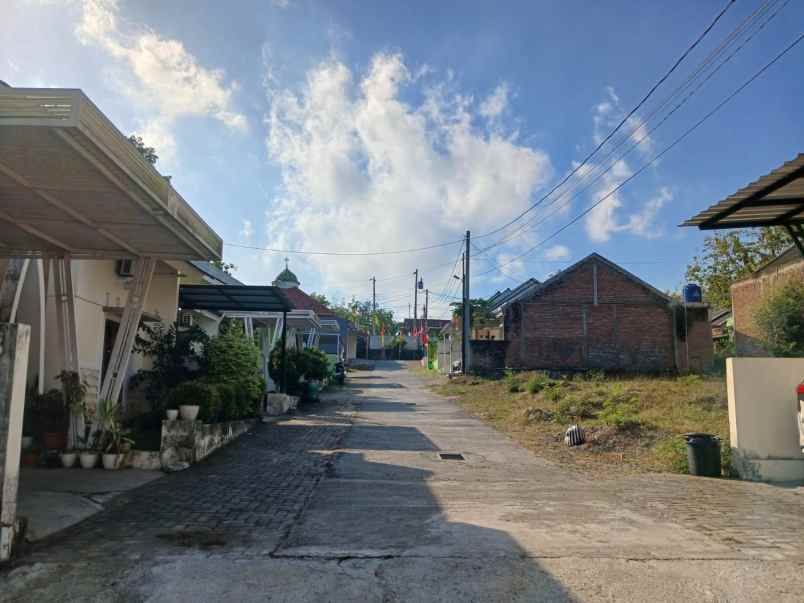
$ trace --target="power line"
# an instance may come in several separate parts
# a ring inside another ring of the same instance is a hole
[[[565,206],[580,193],[587,190],[618,164],[621,160],[627,156],[680,109],[726,64],[788,4],[790,0],[786,0],[783,4],[751,33],[738,47],[710,72],[708,76],[702,81],[663,117],[659,122],[647,129],[644,127],[652,117],[671,100],[688,87],[703,72],[713,57],[718,56],[738,37],[734,35],[736,31],[742,32],[750,21],[757,22],[771,2],[767,2],[740,24],[714,52],[707,57],[692,76],[672,93],[644,120],[627,135],[622,138],[603,158],[608,159],[626,142],[633,139],[633,135],[644,129],[644,134],[636,140],[604,169],[600,166],[595,177],[589,180],[595,171],[583,177],[574,185],[551,200],[548,206],[553,205],[565,196],[570,195],[566,202],[562,203],[559,207]],[[557,212],[553,212],[538,221],[534,218],[524,223],[516,230],[481,250],[483,252],[506,243],[519,236],[530,226],[537,226]]]
[[[512,219],[501,226],[489,232],[474,238],[482,238],[498,233],[519,220],[545,200],[583,168],[588,162],[621,128],[644,104],[652,95],[669,77],[706,36],[733,4],[736,0],[729,0],[726,5],[717,15],[714,19],[698,37],[682,54],[662,77],[655,83],[644,97],[628,113],[610,133],[576,166],[556,185],[545,195],[535,203]]]
[[[463,243],[463,239],[414,248],[401,249],[393,250],[365,251],[314,251],[272,248],[225,242],[223,244],[230,247],[235,247],[273,253],[293,254],[302,255],[337,256],[371,256],[394,255],[427,251],[434,249],[441,248]]]
[[[492,272],[527,255],[577,222],[605,200],[610,197],[643,172],[649,167],[653,165],[664,155],[680,143],[724,106],[758,78],[767,70],[800,43],[804,37],[804,33],[802,33],[747,80],[737,88],[692,126],[649,161],[644,164],[635,172],[602,197],[549,236],[519,255],[487,271],[478,274],[478,276]]]

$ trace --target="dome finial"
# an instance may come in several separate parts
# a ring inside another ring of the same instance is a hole
[[[278,274],[272,285],[282,288],[295,288],[299,286],[300,282],[296,276],[289,268],[289,257],[284,257],[285,267],[283,271]]]

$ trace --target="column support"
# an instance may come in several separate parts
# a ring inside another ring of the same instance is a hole
[[[157,260],[152,257],[141,257],[136,260],[133,279],[114,344],[107,369],[99,395],[99,400],[111,400],[116,403],[119,397],[125,377],[138,328],[144,309]]]
[[[0,502],[0,561],[7,561],[10,557],[17,526],[16,514],[20,464],[21,444],[30,335],[30,329],[28,325],[0,323],[0,483],[2,487],[2,498]]]
[[[20,298],[26,275],[30,262],[28,258],[13,258],[8,261],[8,264],[0,286],[0,322],[12,323],[16,322],[16,316]]]
[[[63,354],[64,364],[63,368],[80,374],[75,305],[75,295],[72,276],[72,261],[69,255],[52,261],[54,277],[57,323],[58,332]]]

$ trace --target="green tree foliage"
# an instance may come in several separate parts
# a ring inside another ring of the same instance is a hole
[[[128,139],[135,147],[140,154],[152,165],[156,164],[158,160],[158,156],[156,153],[154,148],[146,146],[143,140],[140,136],[130,135]]]
[[[804,282],[795,280],[789,282],[765,298],[755,314],[756,322],[762,333],[764,343],[769,352],[775,356],[788,357],[804,356]]]
[[[747,276],[763,264],[783,252],[792,243],[784,230],[778,227],[764,228],[729,231],[725,234],[716,233],[705,239],[702,253],[694,257],[686,268],[686,280],[697,283],[702,287],[704,299],[715,308],[731,308],[730,285],[736,281]]]
[[[232,263],[228,263],[221,260],[211,260],[210,264],[230,276],[232,276],[233,271],[237,271],[237,266]]]
[[[397,329],[393,314],[393,311],[379,308],[375,311],[372,310],[372,303],[370,300],[360,301],[353,297],[351,301],[338,304],[326,303],[322,302],[333,311],[336,315],[349,321],[360,328],[369,330],[373,329],[379,334],[384,328],[386,335],[391,335],[395,333]],[[321,301],[319,298],[326,299],[323,295],[313,294],[313,297]]]
[[[480,298],[475,299],[470,299],[472,325],[475,326],[483,325],[495,319],[494,313],[491,311],[491,307],[487,300]],[[453,308],[453,318],[462,318],[463,314],[463,302],[453,302],[449,305]]]
[[[221,408],[221,397],[218,389],[211,384],[198,380],[192,380],[181,383],[170,391],[170,403],[172,407],[177,408],[182,405],[199,405],[199,420],[206,423],[215,422],[220,418]]]
[[[148,370],[140,370],[134,378],[134,385],[144,382],[146,398],[159,409],[165,403],[168,392],[180,383],[197,377],[204,374],[207,366],[206,352],[210,340],[207,334],[198,326],[194,326],[187,330],[178,331],[175,323],[167,327],[161,323],[151,324],[142,323],[136,337],[134,351],[152,359],[152,368]]]

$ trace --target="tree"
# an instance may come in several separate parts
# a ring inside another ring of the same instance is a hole
[[[322,305],[329,308],[330,306],[330,302],[324,294],[314,293],[310,293],[310,297]]]
[[[211,260],[210,264],[230,276],[232,276],[233,271],[237,270],[237,266],[232,263],[227,263],[221,260]]]
[[[471,317],[473,326],[478,326],[489,322],[496,319],[487,300],[480,298],[470,299]],[[449,305],[453,308],[453,318],[462,318],[463,314],[463,302],[453,302]]]
[[[762,333],[763,341],[767,350],[775,356],[786,357],[793,357],[804,356],[804,282],[793,280],[773,292],[764,299],[755,314],[756,323]]]
[[[730,287],[732,283],[750,274],[764,263],[774,258],[788,248],[791,243],[785,231],[778,227],[731,231],[725,234],[716,233],[705,239],[702,253],[694,257],[687,267],[686,276],[688,282],[698,283],[702,288],[704,300],[716,308],[726,308],[731,307]]]
[[[131,134],[128,139],[135,147],[140,154],[152,165],[156,164],[158,157],[153,147],[146,146],[142,137]]]

